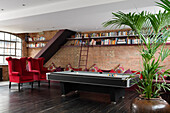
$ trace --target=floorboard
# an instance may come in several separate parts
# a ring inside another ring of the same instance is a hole
[[[34,83],[34,88],[35,89],[31,90],[31,86],[28,84],[23,84],[23,86],[21,86],[21,92],[18,92],[17,85],[18,84],[12,84],[12,85],[11,89],[8,89],[8,85],[4,85],[0,86],[0,113],[130,113],[130,106],[133,99],[139,95],[134,91],[130,91],[126,90],[125,98],[123,100],[122,98],[116,103],[118,104],[113,104],[95,101],[94,100],[82,99],[84,98],[77,96],[79,95],[72,95],[64,98],[62,97],[61,96],[60,88],[58,83],[51,83],[51,87],[49,89],[48,87],[48,83],[41,83],[41,87],[39,88],[37,83]]]

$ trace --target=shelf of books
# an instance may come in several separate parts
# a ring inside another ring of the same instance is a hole
[[[108,39],[90,39],[92,40],[88,42],[88,40],[83,41],[81,40],[76,40],[72,41],[71,45],[68,45],[64,47],[74,46],[72,47],[77,47],[81,46],[82,43],[85,47],[86,46],[89,44],[89,46],[97,47],[98,46],[116,46],[120,45],[118,46],[122,45],[120,46],[126,45],[124,46],[131,45],[137,45],[142,44],[141,40],[140,39],[136,39],[122,38],[112,38]]]
[[[89,46],[94,46],[92,47],[99,46],[117,46],[122,45],[120,46],[124,45],[126,46],[135,45],[139,45],[144,43],[137,37],[139,36],[134,34],[136,33],[131,30],[125,31],[120,30],[122,31],[109,32],[101,33],[77,33],[73,36],[71,37],[73,38],[68,38],[69,41],[72,41],[71,45],[67,45],[64,47],[71,47],[69,46],[77,47],[81,46],[82,43],[85,46],[89,44]],[[166,44],[170,45],[170,38],[169,38]],[[146,42],[148,41],[147,39]]]
[[[28,45],[27,43],[27,48],[43,48],[49,40],[46,40],[45,37],[37,37],[39,38],[35,37],[28,37],[28,42],[27,40]]]

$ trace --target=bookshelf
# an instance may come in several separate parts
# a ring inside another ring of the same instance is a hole
[[[47,44],[49,40],[46,40],[45,37],[37,37],[39,38],[35,37],[28,37],[27,42],[27,48],[42,48]]]
[[[73,35],[72,38],[68,38],[69,41],[75,41],[69,46],[80,46],[82,44],[86,45],[90,44],[89,45],[94,47],[101,46],[112,46],[119,45],[136,44],[141,44],[141,43],[140,39],[136,38],[139,36],[134,34],[136,33],[135,32],[131,32],[133,31],[129,29],[124,31],[122,30],[117,30],[106,32],[108,31],[103,32],[87,33],[76,33],[74,37]],[[82,38],[83,37],[85,38]]]
[[[79,32],[75,34],[75,35],[70,38],[68,38],[68,41],[73,41],[69,44],[71,45],[65,45],[65,47],[77,47],[81,46],[81,44],[85,45],[85,46],[89,44],[90,47],[109,46],[126,46],[139,45],[144,43],[137,37],[139,36],[134,34],[137,34],[130,29],[120,29],[118,30],[103,31],[89,32],[85,32],[83,33]],[[170,41],[170,38],[168,43],[167,41],[167,45],[169,45]]]

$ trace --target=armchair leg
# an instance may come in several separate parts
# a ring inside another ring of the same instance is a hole
[[[50,89],[50,80],[48,80],[48,86]]]
[[[18,83],[18,90],[20,93],[20,83]]]
[[[38,87],[40,87],[40,81],[38,81]]]
[[[33,89],[33,83],[35,82],[31,82],[31,89]]]
[[[9,82],[9,89],[11,89],[11,82]]]

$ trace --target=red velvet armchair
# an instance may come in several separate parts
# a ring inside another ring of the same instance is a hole
[[[20,84],[22,83],[31,82],[32,84],[32,89],[33,87],[33,81],[34,81],[33,77],[33,73],[27,71],[26,68],[26,59],[28,58],[24,57],[20,59],[13,58],[11,57],[7,57],[6,59],[8,62],[9,79],[9,90],[11,87],[11,82],[19,83],[18,84],[18,89],[20,92]]]
[[[44,61],[45,59],[41,57],[42,58],[35,59],[30,57],[26,60],[28,60],[28,63],[29,71],[34,72],[34,81],[38,81],[38,85],[40,88],[40,81],[44,80],[48,80],[46,78],[46,74],[47,72],[51,72],[51,71],[44,67],[43,68]],[[50,80],[48,82],[49,84],[49,88],[50,86]]]

